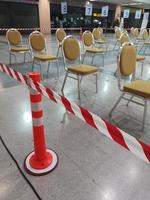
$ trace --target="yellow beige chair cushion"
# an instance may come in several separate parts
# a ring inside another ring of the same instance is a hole
[[[21,47],[12,47],[11,50],[13,52],[23,52],[31,50],[29,48]]]
[[[34,58],[35,60],[44,61],[56,60],[58,58],[56,56],[45,54],[38,54],[40,55],[35,55]]]
[[[92,48],[87,48],[86,51],[90,53],[104,53],[106,51],[103,49],[96,48],[90,47]]]
[[[124,92],[128,92],[134,94],[145,98],[150,99],[150,81],[139,80],[135,80],[137,81],[134,81],[130,83],[125,85],[123,89]]]
[[[100,44],[104,44],[107,43],[106,40],[96,40],[95,42]]]
[[[145,60],[145,57],[140,55],[137,55],[136,60],[137,61],[141,61]]]
[[[150,45],[150,42],[144,42],[145,45]]]
[[[97,72],[97,68],[95,67],[94,66],[81,64],[82,65],[76,65],[69,67],[68,66],[68,71],[72,72],[73,73],[83,75],[90,74],[96,72]]]

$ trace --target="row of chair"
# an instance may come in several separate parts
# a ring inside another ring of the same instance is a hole
[[[136,49],[135,45],[131,44],[131,43],[127,41],[123,43],[118,58],[118,64],[117,71],[118,83],[119,89],[123,92],[121,96],[110,112],[110,116],[122,98],[128,100],[128,104],[131,102],[137,103],[141,105],[144,105],[144,113],[143,118],[142,129],[144,129],[146,115],[147,107],[147,102],[150,98],[150,82],[142,80],[135,80],[135,73],[137,57]],[[86,65],[81,62],[81,49],[79,41],[73,36],[66,36],[61,40],[61,44],[59,48],[61,48],[65,67],[66,74],[63,82],[62,89],[62,93],[63,93],[67,78],[72,78],[78,80],[78,96],[80,100],[80,85],[84,76],[94,74],[96,78],[96,93],[98,88],[97,82],[97,78],[98,70],[96,66],[90,65]],[[58,62],[57,56],[53,56],[46,53],[46,49],[45,40],[43,34],[37,31],[30,34],[29,39],[30,48],[25,47],[21,45],[22,46],[16,46],[22,44],[22,39],[18,31],[16,36],[13,32],[17,30],[11,30],[7,32],[6,36],[9,42],[10,54],[14,55],[14,53],[18,52],[26,54],[28,53],[32,55],[33,61],[33,67],[35,62],[55,61]],[[121,81],[122,77],[127,77],[132,75],[131,82],[122,86]],[[91,32],[88,31],[83,34],[83,40],[89,42],[89,38],[93,38],[93,33],[91,37]],[[133,97],[140,97],[144,102],[144,104],[140,104],[141,103],[135,101]],[[126,93],[132,97],[128,99],[125,97]],[[71,65],[67,65],[68,61],[75,64]],[[75,63],[79,60],[79,64]],[[10,40],[14,40],[13,42]]]
[[[86,55],[88,54],[92,55],[92,59],[91,64],[95,63],[94,62],[94,59],[95,55],[100,54],[103,56],[103,67],[104,65],[104,54],[106,51],[106,49],[102,48],[100,47],[102,46],[96,46],[96,44],[106,44],[106,40],[104,39],[102,30],[94,28],[92,34],[90,31],[86,31],[84,32],[82,37],[83,43],[84,53],[82,62],[84,62]],[[58,43],[57,58],[59,55],[61,49],[61,53],[62,52],[61,47],[62,47],[62,43],[65,37],[66,37],[66,33],[63,28],[58,28],[56,32],[56,38]]]

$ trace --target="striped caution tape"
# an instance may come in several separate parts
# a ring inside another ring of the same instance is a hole
[[[47,28],[46,27],[38,28],[40,27],[36,27],[34,28],[14,28],[17,29],[19,31],[33,31],[37,30],[42,31],[49,31],[50,30],[55,31],[59,28],[49,28],[51,27]],[[79,30],[80,32],[81,28],[82,27],[78,28],[62,28],[65,30]],[[7,31],[11,28],[0,28],[0,31]]]
[[[137,139],[125,132],[103,119],[84,108],[72,102],[65,97],[58,94],[51,89],[45,86],[38,82],[34,82],[30,79],[29,83],[27,83],[27,77],[16,71],[10,68],[5,65],[0,63],[0,71],[1,71],[14,78],[14,79],[26,84],[27,85],[33,89],[36,90],[49,99],[59,104],[60,104],[67,109],[66,110],[74,115],[79,118],[87,124],[96,129],[109,138],[119,144],[126,149],[131,152],[138,157],[148,163],[150,163],[150,146]]]

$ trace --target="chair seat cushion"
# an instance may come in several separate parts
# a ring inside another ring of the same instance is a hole
[[[86,51],[90,53],[104,53],[105,51],[106,50],[102,49],[91,47],[92,48],[87,48]]]
[[[12,47],[11,50],[13,52],[25,52],[31,50],[29,48],[23,47]]]
[[[145,57],[140,55],[137,55],[136,59],[137,61],[141,61],[145,60]]]
[[[47,61],[56,60],[57,58],[57,57],[52,55],[46,54],[37,54],[39,55],[34,55],[34,59],[36,60],[43,61]]]
[[[70,72],[78,74],[83,75],[89,74],[97,72],[97,68],[93,66],[89,65],[81,64],[80,65],[76,65],[68,67],[68,71],[70,71]]]
[[[123,89],[124,92],[128,92],[134,94],[145,98],[150,99],[150,81],[141,80],[138,80],[134,81],[130,83],[125,85]]]
[[[150,45],[150,42],[146,41],[148,42],[144,42],[145,45]]]
[[[139,36],[135,39],[139,40],[143,40],[142,36]]]
[[[108,43],[104,40],[97,40],[94,42],[101,44],[105,44]]]

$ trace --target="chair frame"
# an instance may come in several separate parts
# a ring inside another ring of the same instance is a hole
[[[68,77],[78,81],[78,97],[79,101],[81,99],[80,92],[80,85],[82,80],[84,76],[90,75],[91,74],[87,74],[83,75],[71,72],[69,72],[66,62],[67,59],[66,59],[64,51],[63,46],[64,43],[67,38],[72,38],[76,39],[80,48],[80,54],[78,58],[74,60],[74,61],[78,60],[80,65],[81,63],[82,65],[81,58],[81,49],[79,41],[73,36],[71,35],[69,35],[65,37],[62,43],[62,47],[63,57],[64,68],[66,72],[66,73],[63,83],[61,90],[63,95],[64,95],[64,86],[65,88],[66,81]],[[97,72],[93,73],[94,75],[95,73],[96,79],[96,94],[98,90],[98,83],[97,85],[98,75]],[[69,74],[72,74],[78,76],[76,77],[70,76]]]
[[[138,95],[135,95],[135,94],[123,91],[122,87],[121,86],[121,80],[120,63],[120,57],[122,50],[125,45],[128,45],[126,44],[125,43],[122,47],[120,54],[119,56],[118,54],[117,61],[117,73],[118,87],[119,89],[122,93],[119,98],[114,105],[109,113],[109,116],[111,119],[112,115],[112,114],[115,109],[122,99],[126,100],[127,102],[126,106],[127,105],[128,106],[130,102],[143,106],[144,106],[143,118],[142,123],[142,131],[144,131],[145,123],[146,116],[147,110],[147,101],[150,99],[147,99]],[[133,100],[134,97],[141,99],[143,102],[143,104],[137,101]],[[134,73],[133,72],[131,82],[134,81],[135,81],[135,70]],[[126,95],[131,96],[130,98],[123,97]],[[129,45],[133,45],[133,43],[129,43],[127,44]]]
[[[29,51],[20,51],[16,52],[11,50],[13,46],[14,47],[23,47],[22,40],[22,36],[20,32],[16,29],[14,28],[12,28],[7,31],[6,36],[8,44],[9,50],[9,64],[12,65],[12,56],[14,56],[15,60],[15,64],[19,64],[17,63],[17,59],[16,54],[24,54],[24,64],[26,59],[26,54],[29,54],[30,56],[30,61],[31,59],[31,52],[29,47]],[[11,43],[8,38],[8,35],[10,31],[15,31],[19,33],[20,35],[20,43],[19,43],[16,45],[11,44]]]
[[[47,53],[46,44],[46,40],[44,36],[41,32],[37,31],[33,31],[29,36],[29,43],[31,51],[32,59],[33,60],[32,63],[32,71],[34,71],[34,66],[36,62],[37,66],[38,64],[40,68],[40,72],[42,80],[43,80],[42,65],[42,63],[48,62],[47,75],[47,77],[51,66],[52,61],[53,62],[56,62],[57,68],[57,76],[59,79],[59,72],[60,74],[59,69],[58,59],[54,60],[44,61],[40,60],[40,61],[34,59],[35,53],[35,52],[42,55],[43,53],[47,55],[48,55]],[[30,39],[33,34],[41,34],[43,36],[44,42],[44,46],[43,50],[39,51],[34,50],[32,47]]]

